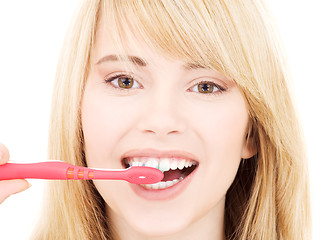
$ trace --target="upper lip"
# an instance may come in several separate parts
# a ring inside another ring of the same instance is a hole
[[[161,158],[177,158],[193,160],[197,162],[198,162],[197,157],[193,154],[185,151],[179,150],[165,150],[147,149],[134,149],[128,151],[121,156],[121,160],[131,157],[142,157]]]

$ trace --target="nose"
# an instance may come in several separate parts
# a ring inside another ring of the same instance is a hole
[[[154,94],[154,97],[146,99],[145,109],[141,115],[137,125],[140,132],[152,134],[159,137],[164,137],[170,135],[179,134],[185,132],[187,125],[184,111],[183,106],[180,102],[176,97],[172,95],[160,94]]]

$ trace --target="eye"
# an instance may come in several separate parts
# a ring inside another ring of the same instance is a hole
[[[189,90],[194,92],[206,94],[222,93],[222,92],[226,91],[226,89],[217,84],[216,84],[212,82],[204,81],[195,85],[191,88]]]
[[[117,74],[119,75],[112,76],[108,76],[105,78],[105,82],[111,84],[115,87],[123,89],[132,89],[141,88],[141,86],[132,76],[124,74]]]

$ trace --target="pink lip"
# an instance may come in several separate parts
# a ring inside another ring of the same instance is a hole
[[[175,150],[170,150],[162,151],[164,150],[146,149],[133,149],[135,150],[131,150],[122,155],[121,158],[122,159],[130,157],[142,157],[167,158],[181,158],[193,160],[197,162],[198,162],[197,157],[190,153],[185,151]]]

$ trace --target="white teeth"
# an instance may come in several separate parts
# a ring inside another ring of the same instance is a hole
[[[158,168],[159,167],[159,163],[158,163],[157,159],[149,159],[145,164],[145,166],[156,168]]]
[[[193,165],[197,165],[197,162],[190,160],[181,159],[169,158],[160,158],[138,157],[133,157],[135,158],[130,158],[126,160],[126,163],[130,166],[145,166],[157,168],[164,172],[165,171],[174,170],[178,169],[181,170],[185,167],[186,168],[190,167]]]
[[[192,166],[192,162],[188,162],[188,167],[191,167]]]
[[[152,161],[147,161],[144,165],[144,166],[149,167],[151,167],[152,163]]]
[[[170,167],[172,170],[176,170],[178,165],[178,162],[174,160],[173,160],[170,165]]]
[[[189,162],[187,160],[185,163],[185,168],[189,168],[188,167]]]
[[[171,181],[163,182],[163,181],[158,183],[152,184],[142,184],[141,186],[145,187],[147,189],[151,189],[155,190],[168,188],[176,184],[182,180],[183,180],[183,177],[180,177],[180,179],[175,179]]]
[[[167,188],[173,185],[173,181],[168,181],[167,180],[166,185]],[[177,179],[176,178],[176,180],[177,180]]]
[[[169,171],[170,169],[170,162],[168,158],[162,158],[164,159],[160,159],[159,167],[159,171],[160,170],[164,172],[165,171]]]
[[[167,184],[166,182],[160,182],[159,185],[159,189],[163,189],[166,188]]]
[[[159,190],[160,184],[158,183],[154,183],[156,184],[151,184],[151,189],[157,190],[158,188]]]
[[[184,168],[185,164],[185,160],[183,159],[179,161],[178,165],[178,169],[182,170]]]

